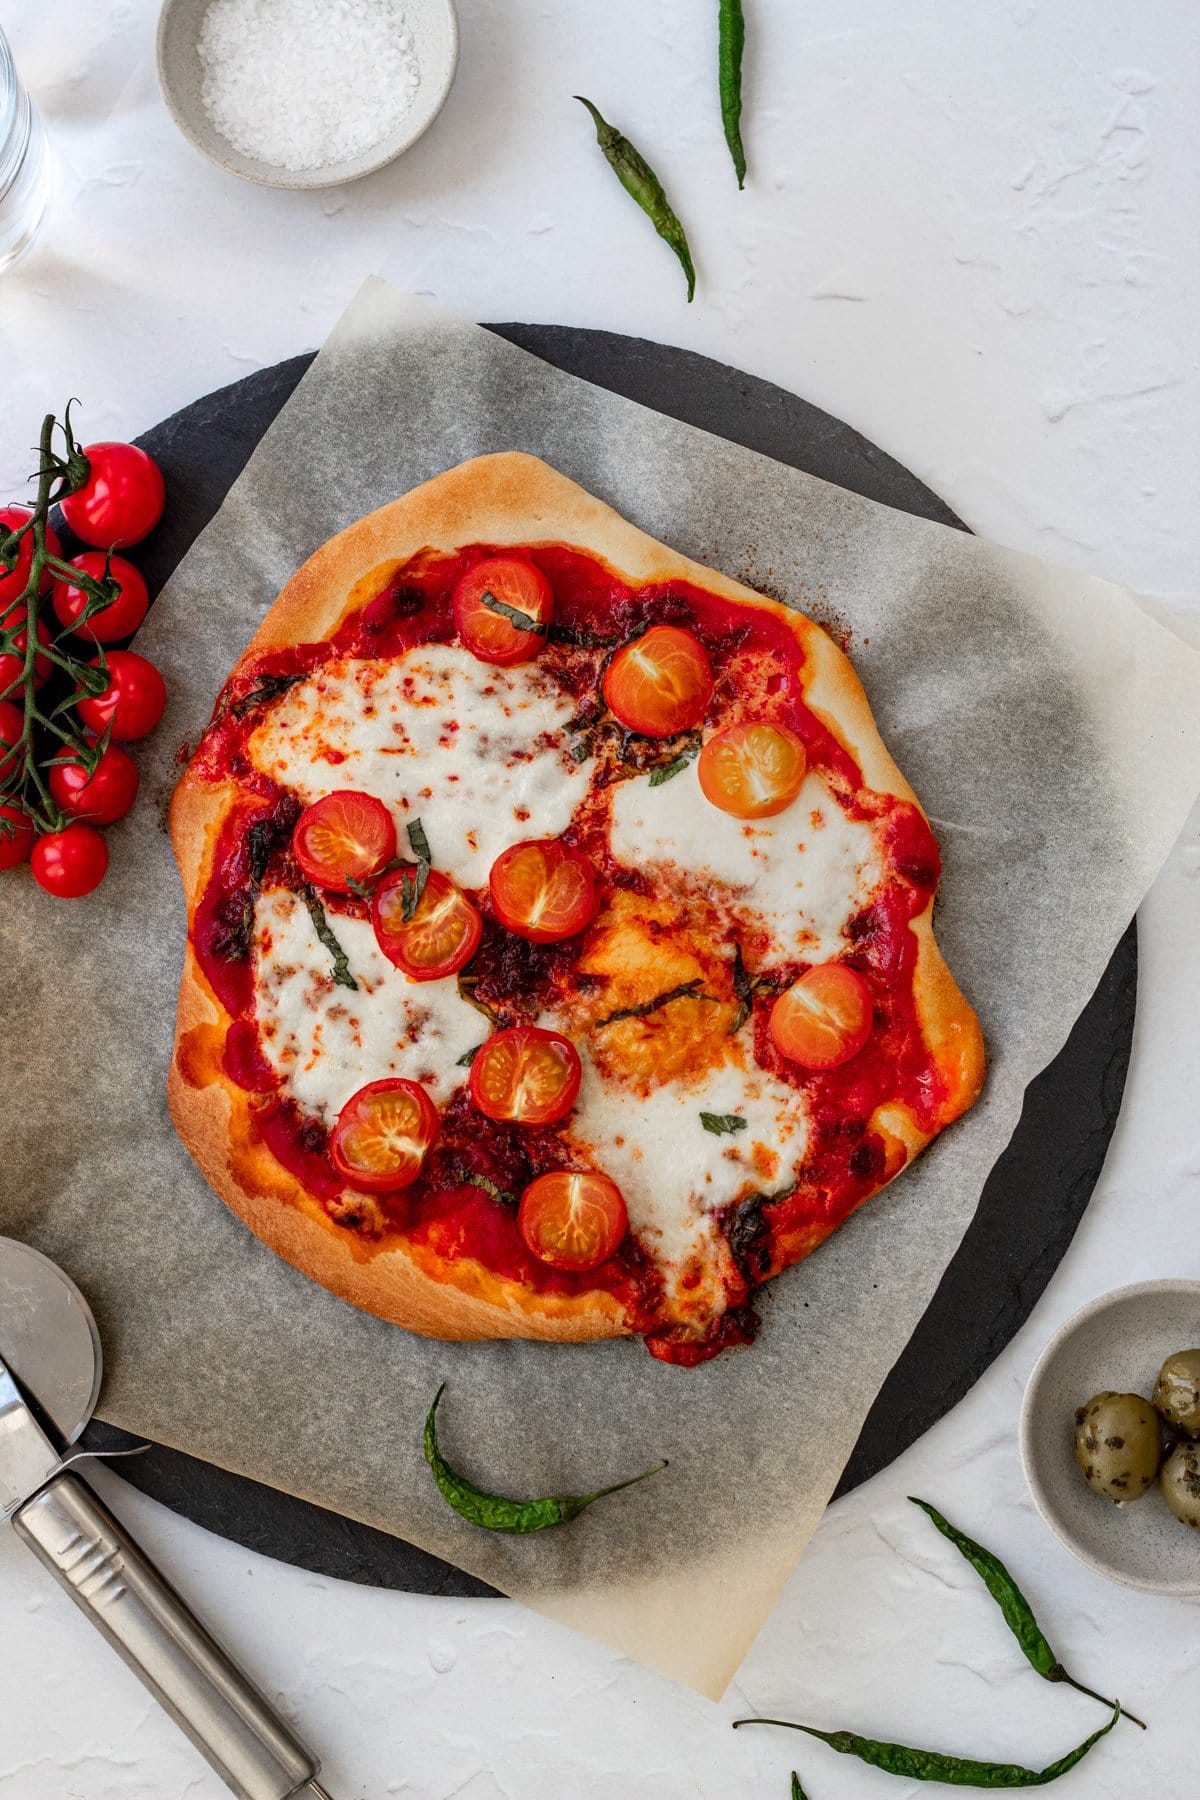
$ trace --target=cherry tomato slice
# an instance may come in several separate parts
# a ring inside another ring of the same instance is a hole
[[[581,931],[596,914],[598,899],[592,867],[586,856],[554,839],[524,841],[502,852],[490,869],[489,884],[493,907],[501,923],[518,935],[535,942],[545,943],[563,940]]]
[[[672,626],[654,626],[616,651],[605,672],[602,683],[603,697],[616,718],[629,729],[654,737],[667,737],[693,728],[701,722],[713,691],[713,677],[708,657],[701,643],[690,631]]]
[[[127,753],[111,743],[102,754],[91,777],[76,763],[52,763],[49,770],[49,787],[56,804],[72,818],[96,824],[110,825],[128,814],[136,800],[139,782],[137,767]]]
[[[609,1177],[595,1171],[573,1172],[557,1170],[539,1176],[524,1190],[518,1212],[518,1229],[531,1253],[546,1264],[565,1270],[582,1271],[598,1267],[613,1255],[628,1231],[628,1214],[621,1191]]]
[[[34,830],[31,822],[21,807],[5,803],[0,805],[0,870],[16,867],[28,859],[34,843]]]
[[[0,694],[8,694],[14,683],[23,679],[25,654],[28,639],[27,628],[16,631],[12,650],[0,653]],[[49,676],[53,666],[50,658],[39,653],[35,657],[34,673],[35,687],[40,688]],[[3,629],[7,631],[26,626],[27,608],[23,605],[13,607],[3,621]],[[39,618],[37,628],[38,643],[47,647],[51,642],[51,633],[44,619]]]
[[[87,824],[72,824],[60,832],[48,834],[37,839],[30,856],[33,876],[42,888],[56,897],[69,898],[81,897],[94,890],[104,877],[108,864],[108,852],[103,836]]]
[[[306,807],[295,826],[292,848],[309,882],[334,892],[351,893],[351,881],[367,881],[395,857],[397,840],[394,820],[382,802],[373,795],[351,790],[337,790]]]
[[[20,542],[16,561],[11,571],[6,573],[0,570],[0,621],[10,626],[15,621],[3,619],[4,608],[23,593],[28,581],[34,550],[32,534],[26,533]],[[29,509],[18,505],[0,508],[0,542],[8,532],[17,529],[33,516]],[[53,528],[47,525],[45,529],[45,544],[51,554],[61,559],[63,552],[61,541]],[[49,591],[53,578],[49,569],[43,569],[39,591]]]
[[[478,945],[482,930],[481,916],[450,879],[436,870],[430,871],[423,894],[411,920],[404,920],[405,898],[416,875],[415,865],[408,864],[384,877],[374,892],[373,923],[377,940],[386,957],[416,981],[433,980],[456,973],[469,961]]]
[[[547,577],[535,565],[521,558],[504,556],[486,559],[470,568],[455,588],[452,602],[455,624],[463,645],[480,660],[500,666],[512,665],[534,657],[546,642],[546,631],[522,629],[518,621],[487,603],[489,599],[547,628],[554,613],[554,594]]]
[[[138,446],[107,440],[84,447],[90,470],[83,486],[62,500],[60,509],[67,523],[82,541],[102,549],[124,549],[144,538],[158,521],[164,509],[165,491],[162,474],[154,460]]]
[[[155,729],[165,710],[167,691],[162,675],[148,659],[134,651],[112,650],[105,656],[109,685],[97,696],[80,698],[75,709],[87,727],[98,737],[109,729],[111,742],[129,742],[143,738]]]
[[[833,963],[813,966],[774,1002],[769,1023],[771,1036],[782,1055],[808,1069],[825,1070],[839,1066],[858,1054],[870,1036],[874,1012],[869,990],[862,976],[846,965]]]
[[[484,1115],[494,1120],[530,1125],[548,1125],[564,1118],[575,1104],[581,1080],[581,1063],[573,1043],[558,1034],[536,1027],[523,1026],[498,1031],[482,1045],[471,1064],[470,1087],[473,1103]]]
[[[329,1141],[330,1157],[339,1174],[353,1187],[368,1192],[386,1192],[406,1188],[415,1180],[439,1130],[439,1114],[428,1092],[418,1083],[401,1079],[387,1079],[368,1084],[353,1094],[340,1111]]]
[[[106,645],[131,636],[144,620],[149,604],[147,585],[137,568],[125,558],[113,555],[108,572],[120,588],[115,598],[80,624],[88,599],[83,589],[65,580],[56,581],[53,593],[54,609],[63,628],[76,630],[81,636]],[[104,578],[106,558],[102,551],[86,551],[72,559],[70,564],[96,580]]]
[[[717,808],[740,819],[758,819],[778,815],[794,802],[805,779],[806,751],[800,736],[783,726],[760,722],[735,724],[715,734],[703,745],[697,765],[698,780],[705,797]]]

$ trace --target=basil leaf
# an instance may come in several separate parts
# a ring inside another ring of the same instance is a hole
[[[654,767],[650,774],[649,785],[653,788],[664,784],[683,771],[698,753],[698,747],[689,746],[667,764]]]
[[[489,591],[485,591],[480,597],[482,604],[489,610],[505,618],[517,629],[542,637],[549,636],[550,625],[512,606],[498,598]]]
[[[665,992],[644,1003],[619,1009],[597,1021],[591,1029],[598,1030],[621,1020],[646,1016],[679,998],[692,997],[714,1002],[714,997],[701,993],[702,977],[696,977]]]
[[[456,1060],[456,1066],[470,1068],[479,1052],[484,1047],[482,1042],[473,1046]]]
[[[405,873],[402,879],[402,895],[401,916],[405,923],[411,922],[420,904],[432,866],[432,858],[427,836],[420,817],[412,820],[406,827],[409,843],[417,862],[415,871]]]
[[[241,719],[261,703],[278,697],[305,678],[304,672],[288,674],[266,675],[228,708],[235,718]]]
[[[312,888],[306,885],[301,890],[301,895],[312,920],[317,936],[333,959],[333,982],[357,992],[357,983],[350,969],[346,954],[328,922],[323,905]]]
[[[701,1110],[699,1116],[704,1129],[714,1135],[735,1135],[747,1127],[748,1121],[745,1117],[733,1114],[719,1115]]]

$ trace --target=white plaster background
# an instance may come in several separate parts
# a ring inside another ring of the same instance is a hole
[[[318,342],[370,270],[480,319],[562,320],[679,342],[776,381],[848,420],[923,476],[979,532],[1131,584],[1200,627],[1195,558],[1200,477],[1197,342],[1200,41],[1190,0],[979,0],[747,0],[747,192],[737,195],[715,114],[713,5],[693,0],[460,0],[463,60],[446,112],[400,164],[352,188],[305,196],[247,188],[208,166],[175,132],[156,92],[150,0],[0,0],[0,20],[46,116],[59,160],[55,208],[34,252],[0,283],[0,489],[18,494],[41,413],[77,393],[87,436],[129,435],[206,390]],[[972,1577],[903,1497],[925,1492],[1013,1562],[1069,1665],[1152,1716],[1147,1736],[1123,1726],[1056,1791],[1095,1800],[1189,1794],[1200,1680],[1200,1607],[1113,1589],[1071,1560],[1032,1512],[1014,1434],[1022,1382],[1048,1333],[1085,1299],[1128,1280],[1200,1269],[1200,819],[1195,818],[1142,910],[1140,1007],[1126,1103],[1104,1176],[1073,1247],[1029,1324],[959,1408],[894,1467],[831,1511],[725,1704],[713,1706],[506,1602],[446,1601],[368,1591],[287,1569],[211,1537],[105,1476],[120,1513],[320,1749],[337,1800],[551,1800],[551,1796],[783,1800],[795,1766],[813,1800],[861,1800],[919,1792],[797,1737],[728,1730],[738,1711],[758,1709],[1038,1765],[1100,1722],[1091,1703],[1037,1682]],[[224,1790],[20,1546],[0,1534],[0,1800],[214,1800]],[[573,91],[587,91],[652,156],[688,225],[701,281],[695,306],[684,306],[679,270],[600,163]]]

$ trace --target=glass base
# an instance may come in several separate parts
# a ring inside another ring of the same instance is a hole
[[[21,164],[10,184],[0,196],[0,273],[14,266],[30,249],[45,219],[53,187],[53,164],[50,150],[37,113],[32,111],[28,142]]]

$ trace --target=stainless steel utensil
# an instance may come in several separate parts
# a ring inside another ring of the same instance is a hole
[[[86,1301],[66,1275],[40,1253],[14,1240],[0,1237],[0,1511],[241,1800],[285,1800],[300,1794],[331,1800],[317,1781],[320,1763],[278,1716],[266,1698],[221,1648],[94,1493],[64,1462],[64,1449],[78,1440],[100,1391],[100,1338]]]

